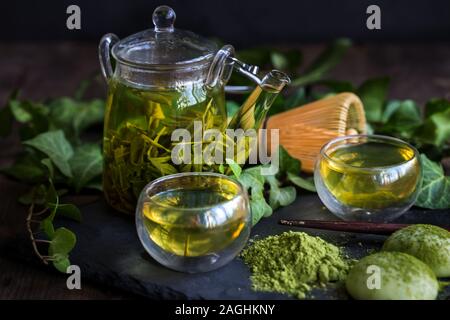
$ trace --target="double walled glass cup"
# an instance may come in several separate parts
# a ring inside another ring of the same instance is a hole
[[[395,219],[405,212],[414,204],[420,188],[422,175],[419,155],[416,149],[404,141],[391,137],[375,135],[354,135],[336,138],[332,140],[322,147],[315,168],[314,177],[319,197],[328,209],[337,216],[345,220],[354,220],[384,222]]]
[[[165,176],[153,181],[146,186],[141,193],[136,210],[136,223],[138,235],[145,249],[153,258],[166,267],[179,271],[191,273],[208,271],[219,268],[229,262],[239,254],[249,237],[251,224],[251,215],[248,196],[245,190],[238,182],[224,175],[213,173],[190,172]]]

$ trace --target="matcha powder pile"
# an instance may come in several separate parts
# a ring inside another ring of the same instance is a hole
[[[289,294],[301,299],[314,287],[323,286],[328,283],[344,280],[349,270],[349,264],[343,256],[340,249],[318,237],[313,237],[301,232],[294,232],[293,231],[255,241],[242,252],[241,256],[252,272],[251,278],[253,289],[257,291],[272,291]]]

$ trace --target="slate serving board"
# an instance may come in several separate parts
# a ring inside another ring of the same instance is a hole
[[[239,257],[220,269],[211,272],[198,274],[186,274],[170,270],[160,265],[148,255],[141,245],[137,236],[133,218],[119,213],[108,207],[103,199],[83,207],[83,223],[64,221],[64,225],[75,232],[78,240],[77,245],[71,254],[71,262],[81,268],[82,278],[113,286],[146,297],[158,299],[293,299],[283,294],[256,292],[251,290],[250,271]],[[278,219],[285,218],[331,220],[336,219],[329,211],[324,208],[316,194],[301,195],[292,205],[278,210],[270,217],[259,222],[252,231],[251,238],[265,237],[269,235],[281,233],[288,230],[304,231],[311,235],[319,236],[330,242],[343,247],[346,254],[353,258],[358,258],[380,248],[386,237],[382,236],[346,233],[289,227],[278,225]],[[429,223],[439,225],[450,225],[450,210],[422,210],[414,208],[395,221],[401,223]],[[349,298],[342,286],[332,285],[322,289],[314,289],[308,298],[323,299],[345,299]],[[439,295],[442,300],[450,297],[450,286]]]

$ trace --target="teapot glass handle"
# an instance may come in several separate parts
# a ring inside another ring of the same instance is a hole
[[[211,64],[208,74],[206,82],[207,87],[213,88],[219,84],[225,84],[229,79],[233,70],[233,69],[240,73],[258,85],[260,84],[261,80],[258,76],[259,67],[246,64],[234,57],[234,48],[230,45],[225,45],[217,52]],[[225,86],[225,92],[235,94],[247,93],[253,90],[254,88],[250,86]]]
[[[113,75],[114,71],[111,62],[111,49],[113,45],[119,41],[119,38],[115,34],[109,33],[101,38],[99,45],[99,57],[102,74],[106,83]]]

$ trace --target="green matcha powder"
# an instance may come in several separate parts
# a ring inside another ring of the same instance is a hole
[[[252,274],[251,279],[253,289],[257,291],[271,291],[289,294],[301,299],[305,298],[306,294],[314,287],[323,286],[330,282],[341,281],[345,279],[350,267],[349,262],[344,258],[340,249],[318,237],[313,237],[301,232],[294,232],[290,231],[274,236],[270,236],[264,239],[255,241],[243,251],[241,255],[246,264],[251,268]]]

